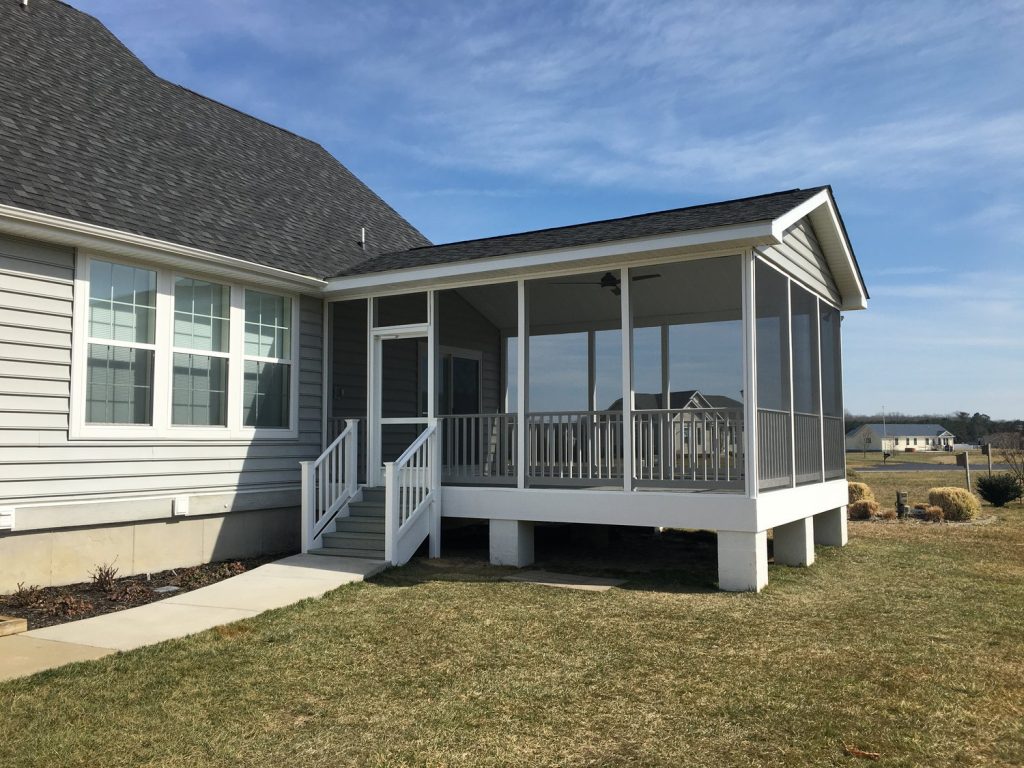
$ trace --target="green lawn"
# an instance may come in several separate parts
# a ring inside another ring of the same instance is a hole
[[[847,766],[872,764],[843,754],[844,743],[881,753],[883,766],[1007,766],[1024,764],[1024,510],[1016,505],[990,525],[958,526],[895,522],[851,524],[851,544],[843,550],[821,549],[811,569],[770,568],[770,586],[758,596],[709,592],[709,565],[636,574],[628,587],[595,594],[497,581],[504,572],[464,560],[414,564],[326,596],[201,635],[0,685],[0,766],[318,766],[363,765],[676,766]]]

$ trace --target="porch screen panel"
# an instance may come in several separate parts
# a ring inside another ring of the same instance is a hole
[[[796,472],[797,483],[820,482],[822,469],[820,396],[819,385],[819,347],[817,325],[817,298],[796,284],[791,283],[791,303],[792,375]]]
[[[824,442],[825,474],[826,479],[836,479],[845,477],[845,453],[840,322],[841,318],[839,311],[823,302],[819,302],[821,376],[822,388],[822,404],[824,423]]]
[[[360,483],[366,482],[366,460],[368,404],[367,395],[368,308],[366,299],[329,303],[330,322],[330,413],[326,443],[332,442],[343,430],[347,419],[358,419],[358,479]]]
[[[792,448],[789,357],[789,282],[787,278],[761,261],[756,261],[755,273],[756,358],[757,374],[759,488],[766,489],[790,485],[792,478]]]

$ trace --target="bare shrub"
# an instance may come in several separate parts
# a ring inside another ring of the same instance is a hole
[[[94,610],[94,604],[88,601],[71,595],[61,595],[48,604],[45,608],[46,612],[62,618],[73,618],[90,612]]]
[[[973,519],[980,511],[980,505],[977,498],[967,490],[957,487],[940,487],[929,489],[929,504],[940,507],[943,511],[944,519],[950,521],[963,521]]]
[[[1005,432],[995,434],[990,437],[989,441],[998,460],[1002,463],[1007,464],[1010,474],[1016,477],[1020,483],[1024,485],[1024,432]]]
[[[851,503],[848,507],[848,517],[852,520],[868,520],[879,512],[879,506],[877,502],[872,499],[862,499]]]
[[[118,570],[113,563],[98,564],[90,574],[94,586],[97,590],[105,592],[112,592],[115,586]]]
[[[942,522],[944,519],[944,514],[942,508],[938,506],[926,506],[922,513],[922,518],[927,521],[932,522]]]
[[[19,582],[14,593],[7,597],[7,602],[12,606],[18,608],[27,608],[36,604],[41,599],[41,590],[39,586],[35,585],[26,586],[21,582]]]
[[[878,512],[876,516],[881,519],[888,520],[892,520],[897,518],[897,513],[895,509],[886,509]]]
[[[151,594],[152,590],[145,585],[135,581],[129,581],[129,582],[116,588],[109,596],[110,601],[132,604],[148,598]]]

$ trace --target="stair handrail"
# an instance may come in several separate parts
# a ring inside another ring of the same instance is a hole
[[[438,419],[430,419],[427,427],[394,462],[385,462],[385,560],[393,565],[404,565],[423,541],[422,537],[414,542],[405,540],[405,535],[415,527],[428,532],[431,537],[431,556],[436,556],[439,516],[437,506],[439,499],[441,482],[438,431]],[[433,511],[432,520],[424,519]]]
[[[358,419],[346,419],[346,426],[316,460],[300,462],[302,485],[301,499],[302,513],[302,551],[307,552],[319,546],[323,533],[337,515],[355,495],[358,489]]]

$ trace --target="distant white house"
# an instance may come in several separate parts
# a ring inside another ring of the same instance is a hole
[[[952,448],[955,435],[939,424],[908,424],[894,423],[888,424],[872,423],[862,425],[846,434],[846,451],[873,451],[906,452],[948,450]]]

